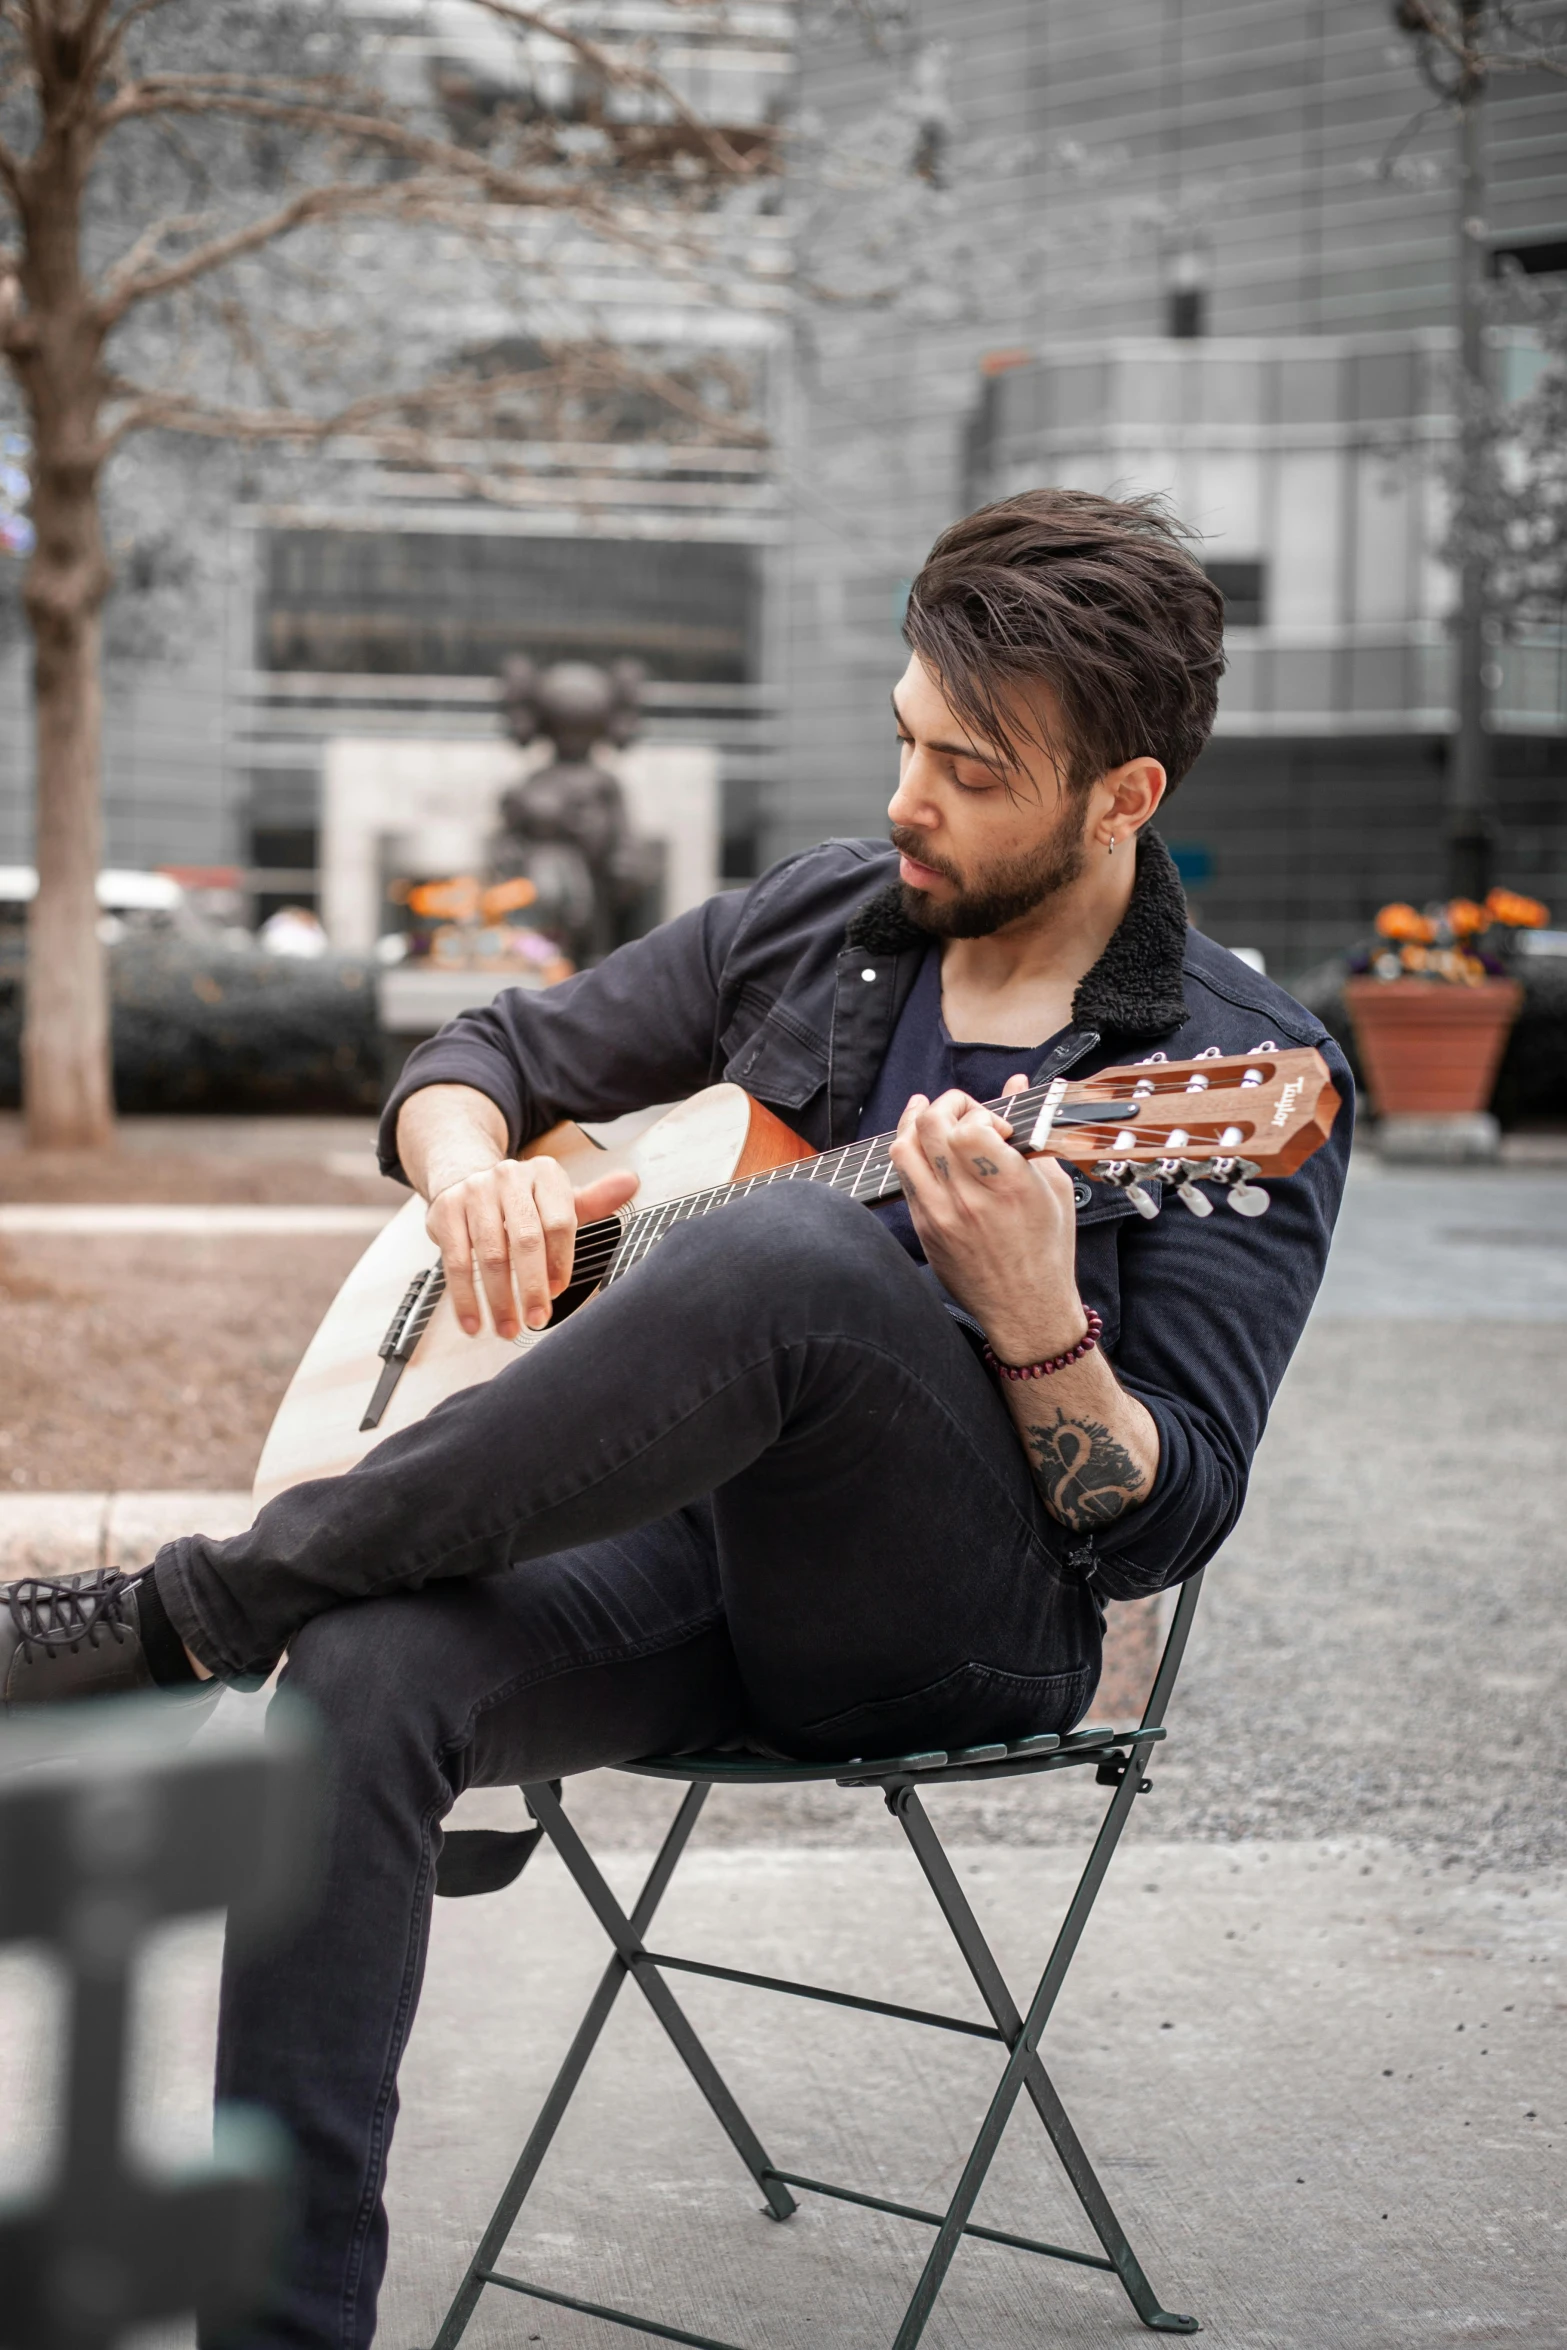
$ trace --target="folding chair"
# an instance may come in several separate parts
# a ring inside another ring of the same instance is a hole
[[[1143,2325],[1163,2333],[1196,2333],[1198,2320],[1164,2310],[1145,2276],[1038,2054],[1041,2039],[1134,1801],[1151,1786],[1145,1770],[1153,1746],[1165,1738],[1164,1717],[1189,1634],[1202,1580],[1200,1573],[1183,1586],[1141,1720],[1136,1727],[1028,1737],[1011,1743],[826,1764],[806,1764],[724,1753],[652,1758],[624,1766],[633,1773],[684,1783],[687,1791],[634,1906],[624,1910],[565,1814],[558,1785],[536,1784],[522,1790],[537,1825],[525,1833],[453,1832],[441,1869],[450,1891],[483,1891],[511,1881],[540,1837],[548,1836],[614,1946],[610,1961],[432,2346],[455,2350],[486,2286],[495,2286],[697,2350],[741,2350],[738,2346],[511,2274],[496,2265],[625,1980],[634,1979],[777,2221],[795,2213],[794,2189],[911,2220],[936,2232],[891,2350],[913,2350],[925,2329],[961,2239],[974,2238],[1117,2275]],[[815,1782],[879,1789],[912,1849],[990,2016],[988,2024],[649,1949],[645,1939],[711,1789]],[[1007,2053],[1004,2068],[945,2212],[927,2210],[778,2167],[747,2120],[664,1978],[685,1972],[998,2042]],[[1027,2010],[1020,2013],[921,1801],[922,1788],[1090,1767],[1113,1794]],[[1026,2092],[1103,2249],[1097,2254],[975,2224],[970,2216],[1015,2106]]]

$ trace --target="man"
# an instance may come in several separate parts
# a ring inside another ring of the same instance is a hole
[[[322,1914],[285,1954],[225,1975],[219,2089],[278,2111],[304,2150],[308,2201],[286,2293],[250,2339],[276,2350],[347,2350],[370,2341],[386,2243],[381,2194],[400,2056],[419,1991],[441,1819],[463,1787],[553,1778],[651,1753],[750,1741],[796,1756],[852,1756],[1065,1730],[1085,1712],[1098,1676],[1104,1600],[1153,1592],[1197,1570],[1236,1522],[1256,1441],[1320,1280],[1345,1172],[1350,1124],[1273,1194],[1267,1218],[1135,1216],[1124,1194],[1013,1153],[986,1102],[1014,1085],[1133,1059],[1316,1044],[1348,1101],[1348,1072],[1316,1020],[1188,925],[1172,862],[1148,824],[1209,733],[1221,667],[1222,601],[1156,506],[1052,489],[1005,500],[945,532],[912,590],[894,712],[900,754],[891,843],[833,842],[784,861],[746,893],[719,897],[558,988],[465,1015],[412,1057],[383,1124],[383,1163],[424,1193],[460,1320],[477,1328],[479,1285],[503,1334],[543,1325],[568,1276],[576,1221],[610,1213],[629,1185],[608,1175],[574,1197],[558,1167],[511,1154],[562,1116],[605,1118],[733,1078],[819,1147],[894,1128],[904,1201],[876,1211],[800,1182],[765,1188],[671,1234],[540,1349],[382,1445],[353,1473],[283,1495],[236,1541],[178,1540],[140,1577],[75,1578],[14,1594],[0,1649],[7,1702],[269,1670],[280,1654],[333,1733],[338,1801],[330,1892]]]

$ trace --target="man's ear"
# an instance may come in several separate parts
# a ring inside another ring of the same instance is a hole
[[[1118,829],[1129,833],[1141,829],[1152,820],[1167,790],[1167,776],[1162,764],[1152,757],[1140,756],[1107,774],[1104,780],[1111,797],[1111,805]]]

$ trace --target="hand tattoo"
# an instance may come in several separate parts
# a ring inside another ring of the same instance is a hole
[[[1102,1423],[1071,1417],[1058,1409],[1053,1425],[1028,1423],[1025,1433],[1050,1513],[1068,1529],[1079,1532],[1110,1524],[1136,1503],[1145,1478],[1129,1454]]]
[[[943,1154],[933,1154],[932,1162],[938,1174],[943,1181],[950,1180],[949,1162]]]
[[[996,1161],[983,1153],[975,1157],[972,1163],[977,1173],[983,1178],[994,1178],[999,1172],[999,1167]]]

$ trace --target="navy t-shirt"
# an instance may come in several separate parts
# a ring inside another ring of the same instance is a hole
[[[953,1042],[946,1027],[941,1006],[941,951],[932,943],[903,1010],[857,1128],[856,1140],[894,1130],[910,1098],[918,1092],[932,1099],[956,1087],[980,1102],[998,1100],[1007,1078],[1022,1072],[1030,1077],[1055,1040],[1029,1047]],[[874,1204],[873,1209],[901,1245],[921,1264],[926,1261],[902,1196]]]

